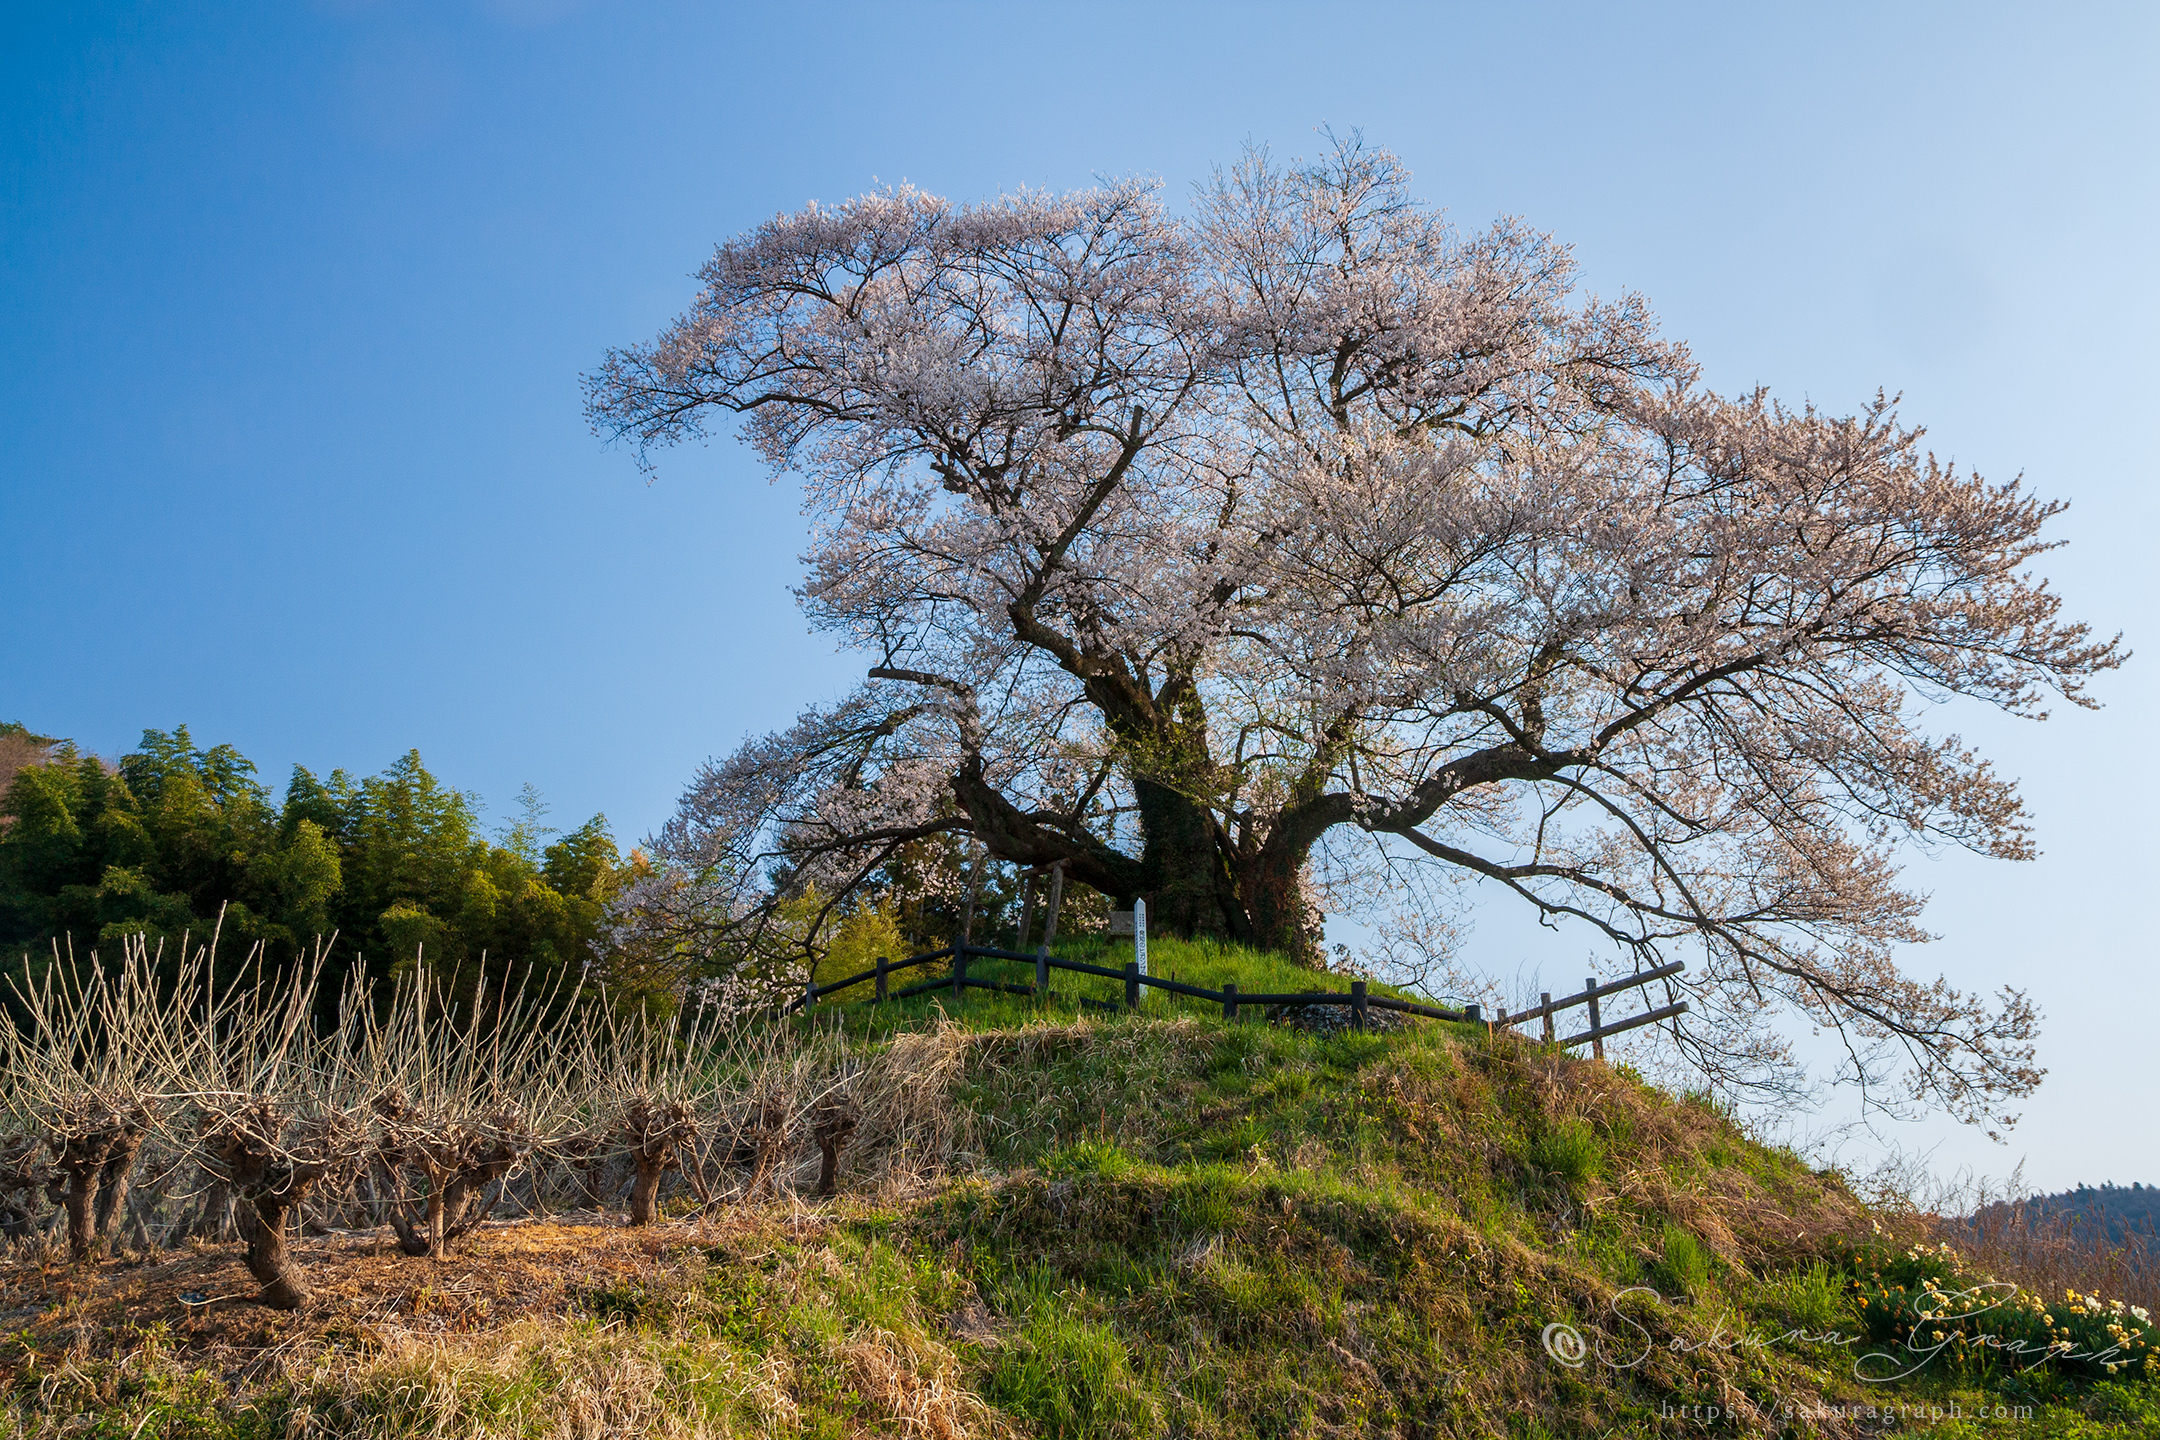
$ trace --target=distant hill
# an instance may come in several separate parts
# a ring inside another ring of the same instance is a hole
[[[2135,1183],[2127,1187],[2111,1185],[2084,1186],[2054,1194],[2038,1196],[2013,1204],[1998,1203],[1984,1208],[1975,1219],[1990,1219],[2022,1209],[2029,1223],[2046,1226],[2069,1220],[2082,1233],[2096,1234],[2104,1231],[2112,1243],[2120,1244],[2131,1234],[2160,1240],[2160,1187]]]

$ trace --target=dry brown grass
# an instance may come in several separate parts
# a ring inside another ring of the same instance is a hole
[[[315,1288],[304,1308],[281,1312],[254,1303],[257,1289],[236,1247],[199,1244],[174,1252],[133,1253],[100,1263],[70,1262],[47,1246],[18,1246],[0,1265],[0,1311],[16,1339],[0,1363],[0,1384],[15,1381],[35,1362],[49,1367],[67,1358],[111,1354],[148,1329],[164,1326],[179,1357],[230,1375],[259,1374],[266,1363],[317,1348],[325,1335],[344,1335],[371,1345],[490,1330],[520,1318],[568,1313],[578,1290],[657,1272],[674,1253],[701,1241],[697,1226],[660,1226],[639,1230],[611,1224],[520,1223],[488,1225],[475,1233],[467,1253],[442,1263],[403,1256],[393,1230],[294,1240]]]
[[[2074,1217],[2040,1213],[2021,1203],[1997,1207],[1983,1207],[1967,1218],[1927,1217],[1934,1239],[1952,1245],[1977,1269],[2052,1299],[2069,1290],[2120,1300],[2160,1314],[2160,1253],[2149,1238],[2132,1232],[2119,1245],[2094,1226],[2077,1224]]]
[[[806,1365],[846,1375],[861,1433],[957,1440],[1010,1435],[1011,1425],[969,1390],[961,1361],[935,1323],[852,1325],[828,1340],[761,1348],[699,1322],[712,1301],[700,1281],[714,1267],[766,1275],[776,1305],[809,1304],[846,1275],[825,1241],[831,1217],[774,1207],[731,1212],[720,1220],[633,1227],[607,1223],[512,1223],[483,1226],[467,1252],[444,1264],[402,1255],[391,1231],[298,1241],[316,1284],[304,1308],[281,1312],[250,1303],[254,1288],[237,1255],[203,1246],[181,1255],[125,1256],[99,1263],[68,1262],[52,1247],[18,1247],[0,1267],[0,1307],[21,1330],[0,1365],[0,1386],[31,1402],[15,1423],[135,1372],[207,1373],[232,1397],[276,1393],[292,1406],[281,1433],[486,1440],[512,1436],[572,1440],[654,1435],[690,1440],[790,1432],[798,1420]],[[606,1294],[637,1296],[670,1318],[659,1325],[628,1324],[593,1303]]]

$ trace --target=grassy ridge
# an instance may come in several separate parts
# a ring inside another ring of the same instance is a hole
[[[904,1049],[942,1121],[907,1166],[857,1154],[851,1191],[827,1207],[767,1206],[668,1228],[584,1279],[575,1248],[627,1244],[625,1231],[564,1232],[563,1289],[517,1313],[463,1311],[447,1332],[358,1320],[241,1356],[203,1353],[155,1326],[15,1358],[17,1430],[124,1435],[782,1435],[1307,1436],[1852,1435],[1881,1432],[2094,1439],[2160,1434],[2160,1381],[2149,1358],[2118,1371],[2056,1359],[2030,1366],[1977,1345],[1935,1345],[1925,1288],[1969,1285],[1955,1258],[1883,1235],[1837,1177],[1752,1140],[1707,1102],[1657,1093],[1620,1070],[1444,1023],[1326,1038],[1218,1018],[1162,995],[1135,1017],[974,995],[950,1018],[931,1000],[823,1009],[860,1050]],[[1311,974],[1219,947],[1159,945],[1155,968],[1202,984],[1304,989]],[[1555,1362],[1543,1342],[1553,1324],[1574,1324],[1594,1349],[1580,1368]],[[1912,1375],[1876,1385],[1854,1373],[1862,1352],[1899,1356]],[[2050,1328],[2103,1324],[2058,1304]]]

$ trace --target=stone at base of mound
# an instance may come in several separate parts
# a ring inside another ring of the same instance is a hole
[[[1335,1036],[1352,1030],[1352,1012],[1348,1005],[1268,1005],[1264,1012],[1267,1023],[1321,1036]],[[1366,1028],[1371,1031],[1392,1031],[1404,1028],[1410,1017],[1398,1012],[1371,1007],[1367,1009]]]

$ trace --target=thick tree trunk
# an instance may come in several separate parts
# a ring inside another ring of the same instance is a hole
[[[63,1203],[66,1215],[70,1254],[73,1258],[82,1259],[91,1254],[97,1243],[94,1219],[94,1203],[101,1167],[97,1165],[65,1166],[69,1173]]]
[[[636,1177],[630,1198],[629,1223],[633,1226],[646,1226],[655,1223],[658,1217],[657,1197],[666,1172],[674,1163],[673,1147],[669,1146],[652,1153],[642,1150],[635,1153]]]
[[[1324,962],[1321,920],[1304,899],[1301,878],[1310,854],[1310,844],[1299,845],[1276,836],[1242,861],[1237,878],[1249,919],[1251,944],[1286,955],[1316,969]]]
[[[95,1205],[95,1237],[99,1244],[109,1243],[119,1220],[126,1214],[125,1203],[129,1192],[132,1169],[144,1141],[142,1131],[131,1129],[123,1132],[115,1142],[100,1172]]]
[[[816,1193],[819,1197],[830,1197],[836,1193],[840,1151],[855,1129],[856,1120],[852,1112],[836,1108],[825,1111],[814,1117],[813,1130],[820,1152],[820,1170]]]
[[[250,1197],[236,1207],[236,1218],[247,1246],[246,1263],[251,1274],[262,1283],[261,1302],[273,1308],[295,1309],[304,1304],[310,1295],[298,1267],[291,1261],[286,1242],[286,1224],[288,1213],[299,1197],[296,1190],[287,1194]]]
[[[1249,928],[1221,847],[1219,830],[1210,811],[1189,797],[1147,778],[1136,778],[1144,846],[1142,864],[1150,930],[1185,938],[1206,937],[1247,940]]]

